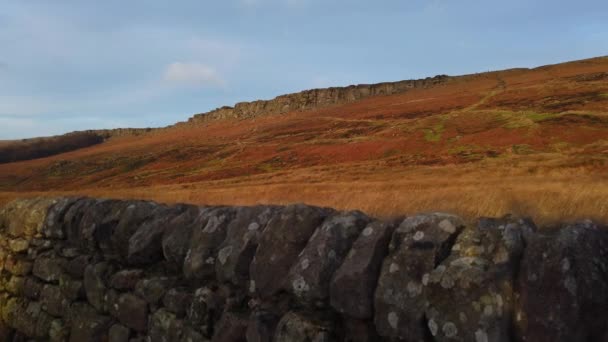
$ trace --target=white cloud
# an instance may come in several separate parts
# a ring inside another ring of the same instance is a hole
[[[174,62],[167,66],[164,75],[164,80],[173,83],[190,85],[205,86],[223,87],[226,83],[214,68],[204,64],[196,63]]]

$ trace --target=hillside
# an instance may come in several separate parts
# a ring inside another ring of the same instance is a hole
[[[590,216],[608,219],[608,206],[602,201],[608,194],[605,175],[608,168],[608,58],[604,57],[530,69],[516,69],[455,77],[442,77],[437,81],[395,92],[373,93],[366,97],[349,97],[331,102],[303,102],[286,112],[273,105],[249,105],[267,109],[248,115],[233,114],[244,105],[224,109],[232,113],[210,120],[197,116],[189,121],[150,134],[117,136],[90,147],[44,158],[0,165],[0,188],[3,200],[35,194],[83,194],[112,197],[137,197],[169,202],[243,204],[304,202],[341,208],[359,208],[376,215],[433,210],[447,210],[469,217],[484,215],[498,216],[508,212],[533,215],[544,221]]]

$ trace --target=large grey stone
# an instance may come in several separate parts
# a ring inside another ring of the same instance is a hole
[[[514,303],[514,278],[517,273],[521,256],[525,247],[524,232],[536,229],[530,222],[511,217],[489,222],[481,220],[476,228],[465,229],[456,241],[449,256],[429,274],[425,291],[429,303],[426,309],[427,325],[431,334],[436,341],[488,341],[507,342],[511,340],[512,333],[511,329]]]
[[[367,319],[373,316],[374,293],[384,258],[388,252],[388,247],[395,225],[387,222],[373,221],[365,228],[355,242],[346,258],[334,275],[330,287],[330,299],[332,307],[337,311],[348,316],[361,319]]]
[[[337,214],[327,219],[315,232],[291,269],[288,276],[290,286],[289,290],[302,304],[316,304],[327,301],[329,294],[329,284],[334,272],[338,269],[353,243],[370,219],[362,213],[357,211],[353,211]]]
[[[424,291],[424,286],[428,281],[429,274],[449,253],[454,241],[464,226],[463,221],[456,216],[440,213],[418,215],[406,218],[394,232],[389,247],[389,254],[384,261],[375,294],[375,314],[374,319],[379,334],[387,338],[404,339],[412,341],[422,341],[426,333],[424,318],[427,302]]]
[[[315,230],[331,212],[332,210],[298,204],[286,206],[280,213],[272,217],[260,239],[257,250],[250,266],[250,276],[253,284],[252,289],[263,298],[267,298],[288,287],[287,275],[299,254],[305,247]]]
[[[544,230],[529,240],[521,265],[518,281],[520,296],[515,316],[516,325],[518,329],[518,339],[522,341],[553,341],[557,342],[608,341],[608,232],[605,228],[587,221]]]
[[[211,279],[215,278],[215,266],[217,254],[217,249],[226,237],[227,226],[234,216],[234,211],[230,208],[214,208],[204,213],[201,218],[201,225],[199,229],[195,229],[193,233],[190,246],[185,258],[183,269],[183,273],[187,279]]]
[[[217,280],[221,282],[229,282],[236,285],[244,286],[249,281],[249,272],[250,264],[254,256],[261,235],[270,219],[280,208],[261,206],[255,207],[243,207],[237,208],[235,217],[230,223],[227,228],[227,235],[224,241],[218,249],[218,255],[216,265]]]

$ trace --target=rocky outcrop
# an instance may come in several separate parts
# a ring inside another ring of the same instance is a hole
[[[359,85],[308,90],[297,93],[278,96],[274,99],[238,103],[233,107],[225,106],[206,113],[196,114],[187,121],[163,128],[122,128],[78,131],[56,136],[17,140],[6,142],[0,146],[0,164],[46,157],[71,151],[99,144],[111,138],[126,136],[135,136],[163,130],[186,124],[194,124],[216,120],[234,118],[249,118],[263,115],[280,114],[295,111],[313,110],[329,106],[348,103],[372,96],[400,93],[415,88],[424,88],[434,86],[446,82],[450,77],[443,75],[431,78],[374,84],[370,85]],[[62,166],[60,161],[57,167]]]
[[[354,102],[371,96],[386,95],[401,93],[414,88],[426,88],[444,83],[450,78],[445,75],[440,75],[423,79],[371,84],[352,85],[347,87],[336,87],[321,89],[313,89],[291,94],[282,95],[270,100],[261,100],[250,102],[239,102],[234,107],[226,106],[205,113],[197,114],[190,118],[187,123],[196,123],[229,118],[248,118],[262,115],[279,114],[297,111],[305,111]]]
[[[390,220],[378,220],[357,211],[342,212],[299,204],[284,206],[226,207],[167,206],[145,201],[124,201],[83,198],[41,198],[13,201],[0,211],[0,340],[99,341],[414,341],[608,341],[608,230],[590,221],[537,229],[531,220],[512,217],[482,218],[472,225],[451,214],[431,213]]]

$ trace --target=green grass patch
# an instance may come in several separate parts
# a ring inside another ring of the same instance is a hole
[[[424,137],[426,141],[431,142],[437,142],[441,140],[442,135],[445,130],[445,127],[443,122],[441,122],[429,128],[423,129],[424,133]]]
[[[532,111],[511,112],[507,111],[501,111],[496,113],[497,117],[506,123],[502,126],[509,129],[513,129],[530,127],[539,122],[541,122],[556,116],[556,114],[548,113],[540,113]]]
[[[528,112],[524,112],[525,117],[533,121],[534,122],[538,122],[546,120],[554,116],[554,114],[544,113]]]
[[[513,145],[512,148],[513,153],[519,155],[524,155],[531,154],[535,152],[531,147],[530,145],[524,144],[516,144],[518,145]]]
[[[601,93],[599,96],[599,97],[604,99],[608,99],[608,93]]]

